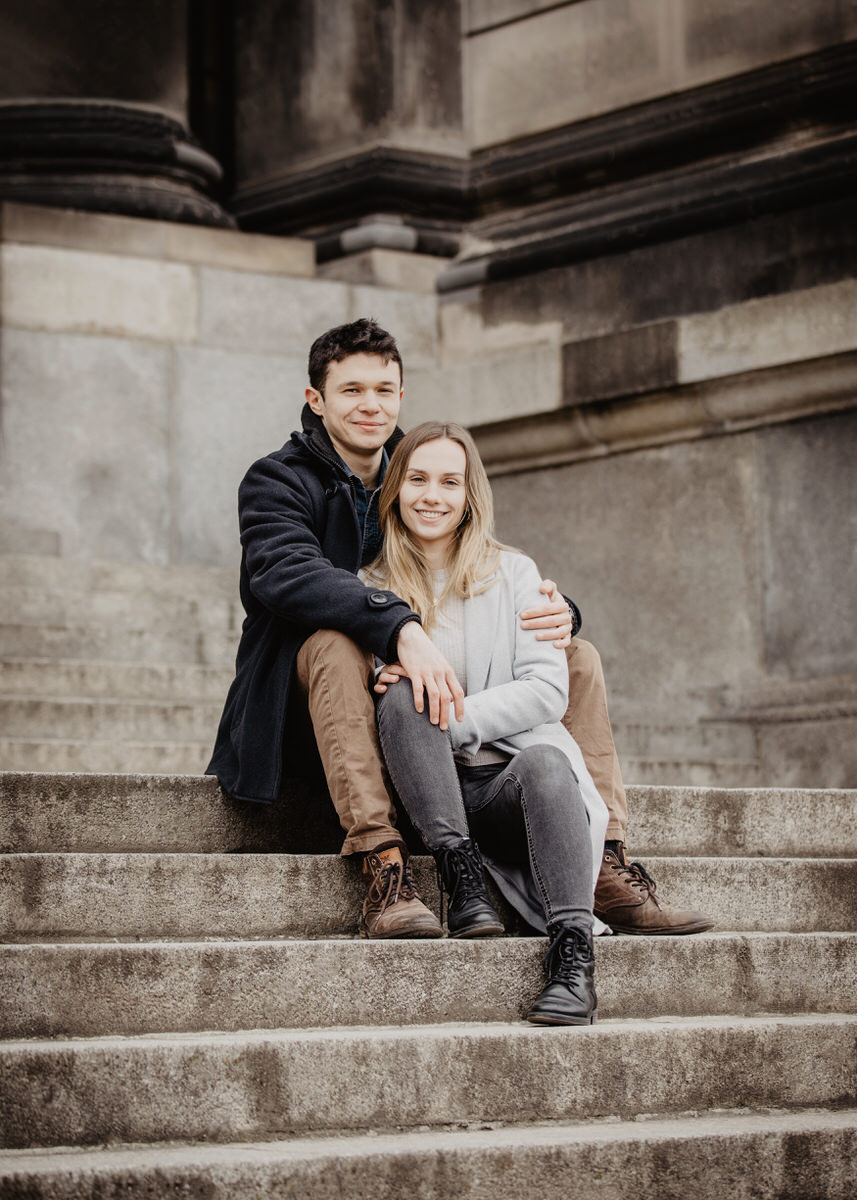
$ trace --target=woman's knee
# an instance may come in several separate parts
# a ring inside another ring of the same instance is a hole
[[[544,793],[565,790],[570,785],[576,787],[577,783],[570,761],[563,751],[557,747],[549,744],[542,744],[528,747],[519,753],[514,762],[514,772],[518,777],[522,787],[529,785],[536,791]]]
[[[406,727],[416,729],[424,725],[430,730],[436,729],[431,724],[426,705],[422,714],[416,711],[412,686],[407,679],[401,679],[398,683],[389,685],[384,693],[375,695],[376,708],[379,726],[394,724],[399,727]]]

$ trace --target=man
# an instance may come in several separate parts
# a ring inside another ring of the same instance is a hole
[[[355,573],[374,557],[382,541],[376,502],[389,457],[402,435],[397,423],[402,397],[402,361],[394,339],[372,321],[364,319],[325,332],[311,347],[302,432],[251,467],[238,490],[242,551],[240,594],[246,613],[236,663],[236,675],[228,694],[208,772],[217,775],[226,792],[237,798],[272,804],[278,798],[285,765],[302,752],[289,719],[297,700],[308,709],[331,796],[345,833],[342,855],[361,855],[369,885],[361,919],[361,933],[371,938],[443,936],[439,922],[420,900],[408,867],[406,846],[398,830],[377,737],[369,679],[375,655],[387,662],[400,662],[409,676],[418,712],[427,703],[431,720],[446,729],[451,705],[461,719],[463,693],[452,669],[424,632],[417,615],[394,593],[366,588]],[[624,794],[615,758],[597,653],[585,643],[572,644],[572,732],[582,729],[597,763],[596,785],[609,787],[608,807],[618,848],[606,851],[602,873],[613,889],[607,899],[618,912],[615,893],[627,901],[620,913],[629,932],[690,932],[708,925],[699,914],[671,913],[654,900],[654,888],[638,865],[626,866],[624,855]],[[546,580],[544,607],[523,614],[521,626],[561,647],[568,644],[580,617]]]

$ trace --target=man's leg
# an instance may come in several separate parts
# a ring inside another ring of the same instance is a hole
[[[608,808],[609,816],[606,839],[625,843],[627,822],[627,801],[607,707],[606,688],[600,655],[591,643],[576,636],[566,650],[570,676],[569,704],[562,722],[578,744],[597,790]]]
[[[441,925],[420,899],[407,867],[407,848],[395,825],[395,810],[390,797],[376,729],[375,712],[369,681],[373,668],[372,656],[338,631],[320,630],[310,636],[300,649],[296,665],[298,684],[305,695],[329,791],[345,833],[341,855],[363,854],[363,873],[370,877],[369,892],[363,906],[361,933],[372,938],[442,936]]]
[[[649,935],[695,933],[710,929],[714,923],[706,915],[694,910],[680,910],[662,903],[656,895],[656,884],[640,863],[630,863],[626,857],[627,802],[606,702],[606,688],[600,656],[594,646],[578,637],[573,639],[566,651],[570,675],[569,705],[562,722],[577,742],[597,789],[608,808],[609,816],[604,855],[596,887],[594,909],[597,916],[617,932]]]

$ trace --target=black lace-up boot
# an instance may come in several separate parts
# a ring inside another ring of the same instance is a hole
[[[438,866],[438,883],[441,893],[441,921],[443,917],[443,894],[445,889],[448,894],[447,920],[449,936],[455,938],[492,936],[504,933],[504,927],[488,895],[483,875],[481,855],[475,843],[470,839],[464,839],[457,846],[436,851],[434,855]]]
[[[574,926],[551,925],[548,929],[550,944],[545,962],[549,980],[527,1014],[527,1021],[538,1024],[559,1025],[591,1024],[595,1022],[597,1013],[597,999],[594,984],[594,957],[591,935]]]

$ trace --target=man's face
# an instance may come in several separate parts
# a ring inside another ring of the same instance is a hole
[[[385,363],[380,356],[360,353],[330,364],[322,393],[310,387],[306,391],[306,398],[313,412],[322,418],[335,449],[347,462],[350,456],[365,459],[379,452],[396,427],[403,393],[399,368],[395,362]]]

